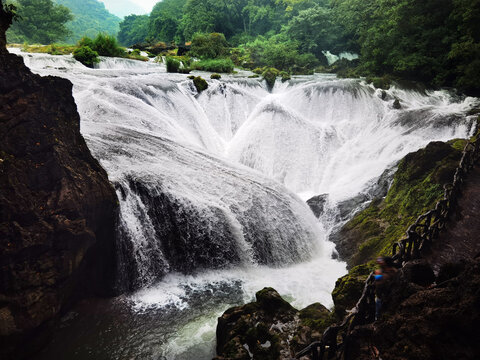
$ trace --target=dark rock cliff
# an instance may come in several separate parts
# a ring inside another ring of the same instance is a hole
[[[0,359],[20,359],[43,344],[57,315],[82,296],[110,294],[114,265],[114,235],[118,201],[106,173],[90,153],[80,133],[80,120],[72,94],[72,83],[63,79],[34,75],[24,66],[22,58],[7,53],[4,47],[0,47],[0,331]],[[5,20],[5,13],[0,9],[1,21]]]

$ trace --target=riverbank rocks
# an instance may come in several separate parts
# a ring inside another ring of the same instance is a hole
[[[217,360],[228,359],[243,359],[248,360],[252,358],[261,360],[290,359],[300,350],[314,341],[319,340],[324,329],[330,324],[331,313],[321,304],[313,304],[299,312],[287,302],[273,288],[265,288],[256,294],[256,301],[245,305],[229,309],[218,319],[217,332]]]
[[[2,360],[28,358],[28,351],[35,352],[48,338],[49,330],[57,317],[79,298],[91,295],[110,295],[113,275],[115,250],[114,238],[117,209],[117,199],[106,173],[92,156],[80,132],[80,120],[72,94],[72,85],[69,81],[53,77],[41,77],[30,72],[20,57],[9,54],[4,47],[0,52],[0,160],[0,356]]]

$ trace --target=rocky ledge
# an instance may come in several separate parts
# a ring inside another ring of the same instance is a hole
[[[286,301],[273,288],[266,288],[256,293],[256,301],[245,305],[229,309],[218,319],[217,334],[217,360],[234,359],[243,360],[256,359],[260,360],[291,359],[300,350],[314,341],[320,340],[322,332],[332,323],[332,313],[321,304],[315,303],[300,311],[294,308]]]
[[[80,120],[72,94],[72,85],[69,81],[52,77],[41,77],[30,72],[19,57],[9,54],[4,47],[4,32],[0,49],[0,161],[0,359],[20,359],[29,355],[27,351],[34,351],[46,341],[51,327],[61,312],[81,297],[92,295],[108,295],[114,268],[114,232],[118,204],[115,192],[110,184],[106,173],[92,156],[80,132]],[[0,19],[4,25],[5,15],[0,1]],[[0,26],[0,30],[5,31],[5,26]]]
[[[403,268],[392,285],[389,297],[385,300],[386,308],[380,319],[373,324],[356,328],[352,334],[351,353],[353,359],[363,360],[380,358],[392,360],[436,360],[459,359],[480,359],[480,338],[477,328],[480,318],[480,258],[472,260],[444,265],[436,279],[436,286],[425,286],[433,273],[421,261],[409,264]]]

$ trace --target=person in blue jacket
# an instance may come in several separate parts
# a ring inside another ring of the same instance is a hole
[[[379,267],[375,272],[375,293],[376,297],[375,302],[375,320],[378,320],[381,312],[382,304],[384,300],[388,290],[388,285],[397,272],[395,265],[392,258],[388,257],[380,257],[376,260]]]

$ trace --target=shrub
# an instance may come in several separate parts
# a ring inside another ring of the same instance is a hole
[[[78,48],[73,52],[73,57],[78,61],[85,65],[85,66],[93,68],[94,64],[99,62],[98,53],[87,46],[82,46]]]
[[[221,79],[221,75],[216,73],[213,74],[209,77],[212,79],[217,80]]]
[[[231,50],[231,52],[230,57],[235,65],[240,67],[252,69],[254,65],[250,54],[250,53],[251,52],[243,47],[238,47]]]
[[[52,55],[62,55],[62,52],[60,51],[59,50],[55,44],[51,44],[48,53]]]
[[[193,38],[190,52],[192,56],[198,57],[202,59],[215,59],[221,57],[227,56],[229,52],[229,46],[226,40],[224,35],[220,33],[209,33],[211,34],[196,33]]]
[[[193,82],[198,92],[199,93],[200,93],[208,88],[208,84],[207,81],[200,77],[195,77],[193,80]]]
[[[231,59],[211,59],[209,60],[204,60],[197,62],[193,63],[193,67],[198,70],[219,73],[232,73],[234,69],[234,65]]]
[[[178,73],[181,65],[180,61],[174,58],[170,57],[166,57],[166,64],[167,72],[172,73]]]
[[[98,53],[101,56],[116,57],[120,57],[124,56],[125,52],[119,45],[115,37],[113,36],[102,34],[98,34],[96,38],[93,40],[89,38],[85,37],[80,40],[79,46],[87,46]]]
[[[82,37],[81,40],[79,40],[77,44],[79,46],[77,47],[87,46],[92,49],[93,49],[94,45],[93,40],[91,38],[87,37]]]

